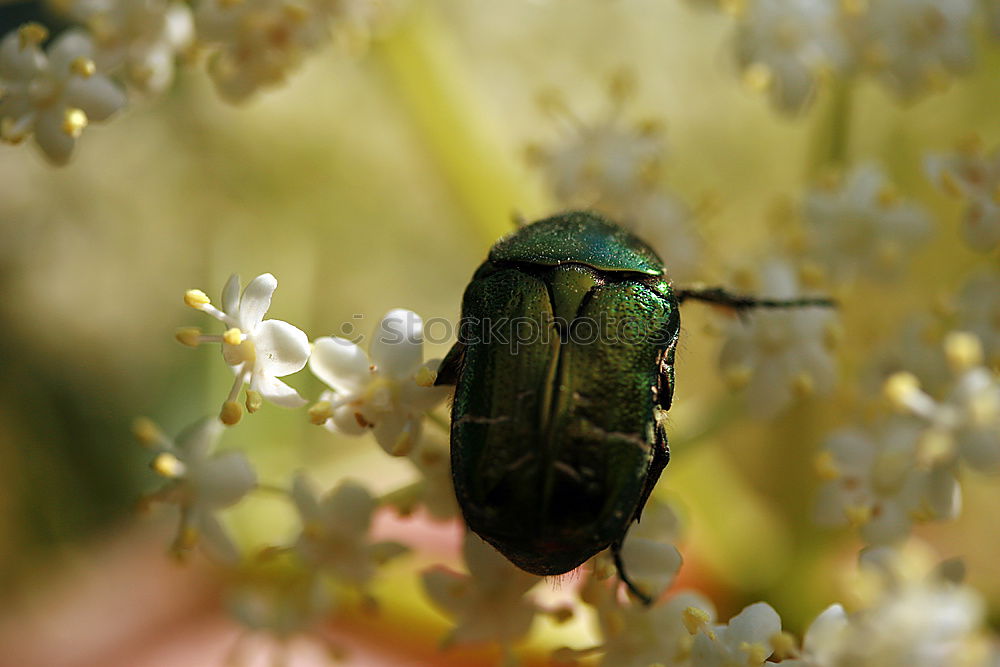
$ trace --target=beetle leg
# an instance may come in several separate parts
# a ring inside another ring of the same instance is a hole
[[[656,435],[653,456],[646,475],[645,482],[635,514],[634,520],[638,523],[646,503],[662,472],[670,460],[670,454],[665,431],[662,422],[658,422],[655,427]]]
[[[466,345],[460,341],[455,343],[446,355],[439,368],[433,385],[438,386],[455,385],[458,379],[458,375],[464,358]]]
[[[645,606],[649,606],[653,603],[653,599],[650,595],[638,588],[626,573],[623,561],[621,555],[622,542],[617,542],[612,544],[610,548],[619,577],[626,586],[629,592],[637,598]]]
[[[706,287],[702,288],[687,288],[677,289],[674,293],[679,303],[683,303],[687,299],[696,300],[729,308],[736,311],[741,312],[755,308],[786,308],[811,307],[834,307],[838,304],[834,299],[826,297],[806,297],[791,299],[769,299],[731,293],[724,288],[718,287]]]

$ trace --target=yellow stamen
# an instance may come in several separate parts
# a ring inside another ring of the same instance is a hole
[[[690,634],[696,634],[700,628],[706,627],[711,623],[711,618],[707,612],[699,608],[693,606],[689,606],[682,612],[682,621],[685,627]]]
[[[243,342],[242,337],[242,331],[238,328],[234,327],[227,330],[223,335],[224,342],[230,345],[238,346]]]
[[[252,414],[259,410],[262,405],[263,401],[262,395],[257,391],[248,389],[246,392],[245,403],[247,411]]]
[[[308,408],[308,415],[311,423],[315,425],[323,425],[333,417],[333,410],[330,401],[319,401]]]
[[[38,23],[32,22],[20,27],[18,31],[19,43],[20,50],[23,50],[31,46],[35,46],[42,43],[48,38],[49,32],[44,26]]]
[[[769,640],[774,651],[775,656],[782,659],[794,657],[798,655],[797,642],[794,636],[785,631],[781,631],[773,635]]]
[[[199,347],[201,340],[201,330],[196,327],[184,327],[178,329],[175,334],[175,339],[182,344],[191,347]]]
[[[199,309],[203,306],[211,303],[211,301],[207,295],[202,291],[197,289],[192,289],[185,292],[184,299],[185,304],[192,308]]]
[[[888,378],[883,387],[883,393],[897,408],[903,409],[907,408],[908,398],[920,390],[919,380],[912,373],[906,372],[897,372]]]
[[[79,56],[70,63],[70,69],[74,74],[83,78],[89,78],[95,74],[96,68],[94,61],[84,56]]]
[[[63,132],[74,139],[79,137],[88,124],[88,119],[86,114],[83,110],[75,108],[68,108],[64,111],[63,122],[61,128]]]
[[[243,411],[239,403],[235,401],[226,401],[223,405],[219,418],[226,426],[232,426],[236,424],[241,420]]]
[[[746,665],[761,665],[771,653],[770,649],[759,643],[754,643],[742,642],[738,648],[747,655]]]
[[[862,526],[870,521],[873,515],[873,508],[869,506],[847,506],[844,511],[850,525],[856,527]]]
[[[132,428],[133,436],[144,446],[151,446],[159,443],[163,441],[163,437],[162,433],[155,423],[150,419],[146,417],[138,417],[133,421]]]
[[[980,365],[983,363],[983,351],[979,340],[975,335],[965,332],[951,332],[945,339],[944,344],[946,357],[951,368],[958,374]]]
[[[183,476],[186,471],[186,466],[174,455],[168,452],[163,452],[156,456],[151,464],[151,468],[157,473],[164,477],[175,479]]]
[[[752,376],[752,370],[749,366],[743,365],[738,365],[729,369],[724,372],[724,378],[730,389],[735,390],[741,389],[747,385]]]
[[[773,83],[773,74],[770,68],[766,65],[762,63],[752,63],[743,71],[743,82],[749,89],[755,92],[764,92],[768,90]]]

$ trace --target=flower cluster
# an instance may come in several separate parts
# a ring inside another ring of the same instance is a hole
[[[946,85],[950,77],[968,72],[974,63],[974,25],[979,8],[973,0],[881,0],[877,2],[839,2],[835,0],[751,0],[738,5],[734,43],[736,59],[746,81],[752,88],[768,92],[775,107],[787,113],[801,112],[813,100],[819,87],[833,76],[849,77],[858,73],[867,73],[875,77],[900,100],[907,101]]]

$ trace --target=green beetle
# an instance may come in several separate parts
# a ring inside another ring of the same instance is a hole
[[[619,549],[629,527],[639,516],[670,455],[664,425],[674,389],[674,355],[680,325],[678,303],[658,256],[636,236],[592,213],[570,212],[527,225],[495,244],[464,293],[459,338],[442,363],[435,384],[456,386],[451,425],[451,462],[455,493],[468,526],[521,569],[541,576],[566,573],[610,546],[623,581],[643,601],[650,600],[630,582],[622,568]]]

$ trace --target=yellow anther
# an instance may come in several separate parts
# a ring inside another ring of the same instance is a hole
[[[873,515],[873,508],[869,506],[864,506],[855,505],[846,507],[844,511],[849,523],[856,528],[869,522]]]
[[[227,330],[223,335],[224,342],[230,345],[236,346],[240,345],[243,341],[242,337],[243,333],[239,328],[234,327]]]
[[[96,70],[96,66],[93,60],[84,56],[79,56],[70,62],[70,69],[74,74],[83,78],[89,78],[95,74]]]
[[[771,652],[767,647],[759,643],[754,643],[742,642],[738,648],[747,655],[747,659],[746,664],[754,666],[763,664]]]
[[[688,632],[693,635],[697,633],[699,629],[708,627],[711,622],[711,617],[707,612],[699,608],[693,606],[689,606],[682,612],[682,621]]]
[[[239,403],[235,401],[226,401],[223,405],[219,417],[223,424],[230,426],[237,424],[241,420],[243,411]]]
[[[816,456],[814,460],[814,468],[817,474],[821,479],[829,481],[835,480],[841,478],[841,473],[837,465],[836,460],[832,453],[828,451],[823,451]]]
[[[924,469],[930,469],[939,464],[949,461],[955,457],[956,442],[949,432],[939,429],[930,429],[921,435],[917,447],[917,464]]]
[[[810,396],[814,393],[815,385],[813,378],[807,372],[801,372],[792,377],[791,385],[792,391],[797,397],[804,398]]]
[[[246,392],[245,403],[247,411],[252,414],[259,410],[262,405],[263,401],[262,395],[257,390],[247,390]]]
[[[199,309],[203,306],[210,304],[212,302],[209,298],[203,291],[196,289],[192,289],[185,292],[184,299],[185,304],[192,308]]]
[[[782,659],[794,657],[798,655],[797,642],[794,636],[785,631],[781,631],[771,636],[769,640],[775,656]]]
[[[436,379],[436,373],[425,366],[421,366],[415,375],[414,380],[417,385],[423,387],[429,387],[433,386]]]
[[[66,108],[63,115],[63,120],[61,128],[63,132],[74,139],[79,137],[88,124],[88,119],[86,114],[83,110],[76,108]]]
[[[200,329],[196,327],[184,327],[178,329],[175,334],[175,339],[182,344],[191,347],[198,347],[201,342],[201,337],[202,333]]]
[[[162,433],[155,423],[151,419],[144,417],[138,417],[133,421],[132,428],[132,432],[137,441],[144,446],[152,446],[158,444],[163,441],[163,437]]]
[[[919,381],[913,373],[905,372],[897,372],[890,376],[886,381],[883,387],[883,394],[898,408],[905,409],[911,396],[920,391],[920,386]]]
[[[19,47],[22,51],[30,46],[35,46],[42,43],[48,38],[49,32],[42,24],[31,22],[20,27],[18,31],[19,43]]]
[[[877,194],[877,201],[880,206],[884,208],[890,208],[900,203],[901,197],[897,189],[888,183],[881,188]]]
[[[174,455],[168,452],[164,452],[157,455],[151,463],[151,468],[157,473],[164,477],[174,479],[183,476],[186,470],[186,466]]]
[[[944,342],[945,353],[949,364],[955,373],[960,373],[981,365],[983,361],[983,351],[979,339],[973,334],[966,332],[952,332],[947,335]]]
[[[763,92],[768,90],[773,83],[773,74],[770,68],[766,64],[756,62],[751,64],[744,70],[742,78],[745,85],[754,92]]]
[[[319,401],[308,408],[308,415],[311,423],[315,425],[323,425],[333,417],[333,410],[330,401]]]

